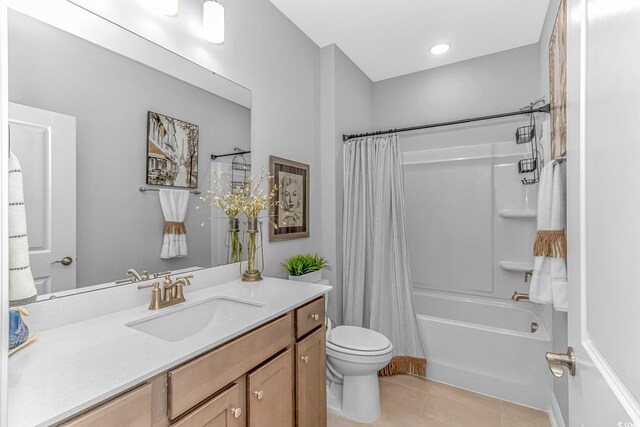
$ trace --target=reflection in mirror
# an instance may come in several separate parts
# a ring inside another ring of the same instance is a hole
[[[9,78],[11,160],[17,172],[12,188],[15,213],[10,218],[12,233],[11,257],[15,262],[12,266],[11,298],[14,304],[27,302],[34,285],[40,298],[51,293],[58,295],[99,284],[130,283],[163,272],[182,272],[226,263],[229,259],[226,245],[228,221],[197,193],[207,193],[213,168],[232,172],[232,157],[211,161],[211,154],[232,153],[235,146],[250,152],[250,109],[132,59],[15,11],[9,11]],[[197,66],[183,59],[183,71]],[[149,191],[138,191],[142,185]],[[29,281],[29,268],[34,281]]]
[[[235,213],[228,212],[212,200],[213,193],[206,197],[211,203],[212,229],[212,265],[218,265],[238,262],[246,259],[246,251],[243,242],[244,231],[247,222],[242,220],[237,216],[233,217]],[[215,194],[238,194],[243,190],[251,174],[251,163],[250,152],[236,147],[232,153],[211,155],[211,191]],[[226,236],[222,240],[217,237],[222,235]]]

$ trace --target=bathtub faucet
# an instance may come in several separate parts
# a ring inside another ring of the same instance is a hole
[[[523,300],[529,300],[529,294],[514,292],[514,293],[511,298],[512,300],[517,302]]]

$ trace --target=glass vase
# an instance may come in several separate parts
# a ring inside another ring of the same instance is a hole
[[[247,269],[242,274],[242,281],[249,282],[253,282],[262,280],[261,274],[264,266],[264,258],[262,240],[262,223],[256,219],[249,219],[246,224],[245,235],[245,246],[247,249]]]
[[[241,261],[241,256],[242,246],[240,242],[240,237],[239,220],[236,216],[236,218],[229,218],[229,225],[227,233],[227,240],[226,244],[228,251],[228,263],[236,263]]]

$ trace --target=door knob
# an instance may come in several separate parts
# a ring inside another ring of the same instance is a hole
[[[301,356],[301,360],[306,364],[308,363],[310,358],[308,357],[310,356]]]
[[[255,391],[254,394],[257,398],[258,400],[262,400],[264,396],[264,392],[260,390],[261,391]]]
[[[559,353],[547,352],[545,355],[550,370],[555,377],[559,378],[563,377],[564,373],[564,366],[568,369],[570,375],[575,377],[576,367],[576,360],[574,350],[569,346],[566,353]]]
[[[310,318],[314,320],[314,321],[318,321],[320,317],[319,314],[310,314]]]
[[[55,261],[51,263],[52,265],[55,264],[59,263],[63,265],[64,266],[68,266],[72,264],[73,263],[73,259],[71,257],[67,256],[65,257],[64,257],[60,260]]]
[[[231,408],[230,411],[234,417],[234,418],[238,418],[240,417],[242,413],[242,409],[240,408]]]

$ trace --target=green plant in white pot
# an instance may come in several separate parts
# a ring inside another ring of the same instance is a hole
[[[283,261],[281,264],[284,270],[288,272],[289,276],[289,280],[293,280],[311,283],[317,282],[322,279],[321,272],[322,269],[330,270],[331,268],[325,258],[318,254],[297,254]]]

